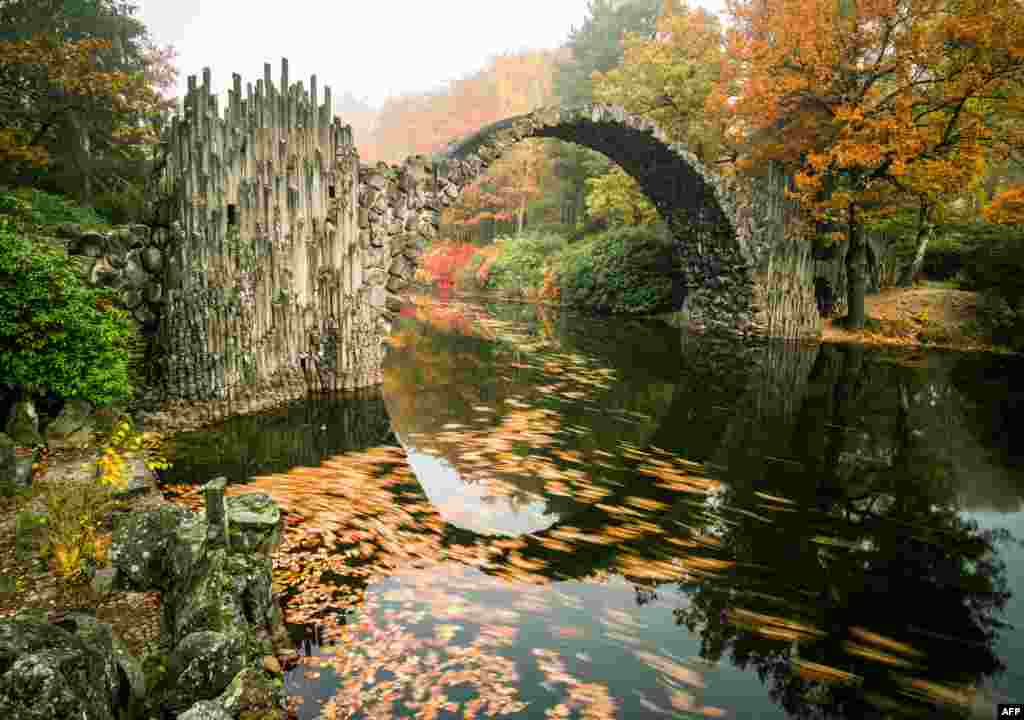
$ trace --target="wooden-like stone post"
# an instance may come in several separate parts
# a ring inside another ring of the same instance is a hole
[[[228,520],[225,503],[225,490],[228,481],[224,476],[220,476],[207,483],[204,487],[204,493],[206,509],[207,531],[207,540],[212,547],[226,547],[228,543]]]

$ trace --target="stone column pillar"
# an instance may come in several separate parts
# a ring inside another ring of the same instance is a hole
[[[207,540],[212,547],[226,547],[228,543],[228,519],[225,504],[225,490],[228,480],[221,475],[207,483],[204,487],[207,527]]]

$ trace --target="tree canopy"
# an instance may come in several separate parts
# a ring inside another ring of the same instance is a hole
[[[173,49],[154,46],[144,25],[134,17],[135,5],[107,0],[50,0],[46,2],[0,1],[0,132],[0,182],[19,183],[34,182],[90,201],[95,190],[122,190],[133,181],[138,182],[138,163],[147,157],[143,149],[156,143],[160,117],[171,104],[159,93],[174,83]]]

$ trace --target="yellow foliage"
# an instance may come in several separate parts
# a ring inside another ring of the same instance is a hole
[[[620,65],[608,72],[594,74],[594,96],[598,101],[622,106],[629,111],[652,119],[675,142],[683,142],[702,162],[716,161],[723,150],[724,126],[719,117],[704,111],[710,92],[720,76],[722,57],[722,31],[717,17],[701,8],[691,10],[685,2],[669,2],[658,21],[655,37],[649,38],[627,33],[623,41],[624,55]]]
[[[103,518],[110,502],[110,488],[97,480],[77,481],[50,481],[40,485],[37,491],[43,499],[47,513],[46,525],[47,533],[46,544],[43,550],[44,556],[49,556],[54,571],[62,578],[70,582],[77,582],[85,571],[84,564],[99,566],[107,561],[109,539],[102,537],[100,532]]]
[[[112,501],[112,490],[126,483],[126,454],[137,452],[145,453],[147,466],[151,469],[169,468],[169,462],[159,453],[160,437],[152,433],[139,433],[134,429],[130,418],[124,417],[117,422],[103,446],[95,465],[97,471],[94,479],[83,481],[50,481],[39,485],[37,491],[41,496],[47,509],[47,542],[43,553],[49,557],[54,571],[67,581],[74,583],[80,581],[87,565],[101,566],[107,562],[110,537],[101,533],[101,526]],[[92,467],[86,463],[85,469]]]
[[[658,211],[643,192],[637,182],[619,166],[615,166],[608,174],[586,180],[589,189],[586,199],[588,214],[594,217],[631,226],[646,225],[658,220]]]
[[[983,214],[988,222],[1006,225],[1024,224],[1024,185],[1016,185],[998,194],[989,205],[983,209]]]

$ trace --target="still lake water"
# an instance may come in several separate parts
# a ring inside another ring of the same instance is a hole
[[[306,658],[286,676],[287,691],[302,698],[298,717],[753,718],[994,717],[993,701],[1024,701],[1024,450],[1015,433],[1024,413],[1022,359],[948,352],[871,350],[855,346],[749,343],[689,335],[655,321],[591,318],[523,305],[477,304],[419,297],[395,325],[383,388],[343,398],[310,400],[176,439],[166,483],[202,483],[220,474],[275,496],[287,512],[288,532],[274,574],[294,636]]]

